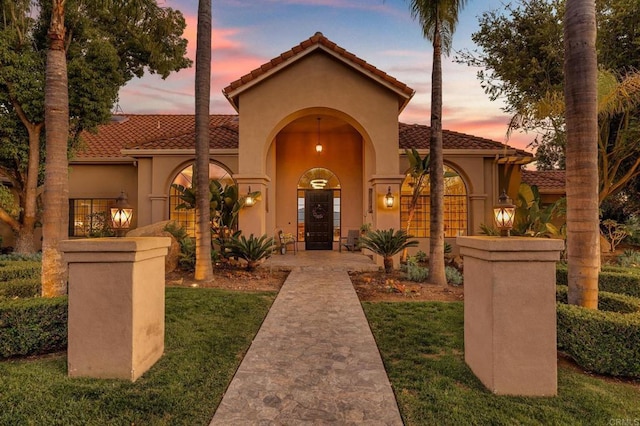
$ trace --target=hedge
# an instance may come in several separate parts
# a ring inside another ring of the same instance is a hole
[[[640,299],[606,292],[599,292],[599,311],[566,304],[566,298],[567,290],[566,286],[557,286],[557,328],[558,348],[573,358],[575,362],[587,370],[602,374],[640,378]],[[619,310],[626,313],[614,311]]]
[[[0,302],[0,358],[4,358],[42,354],[64,350],[67,345],[67,334],[68,300],[66,296],[55,298],[36,298],[5,301]]]
[[[35,261],[7,261],[5,262],[0,262],[0,282],[17,279],[32,278],[40,278],[42,263]]]
[[[41,280],[38,278],[21,278],[4,282],[0,282],[0,300],[18,298],[30,298],[39,296],[41,292]]]
[[[627,268],[606,266],[599,274],[598,283],[599,290],[602,292],[618,293],[640,298],[640,272],[635,268]],[[566,266],[563,265],[556,268],[556,280],[558,285],[568,285],[568,271]]]

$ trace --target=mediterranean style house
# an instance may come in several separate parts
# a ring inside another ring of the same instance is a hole
[[[340,238],[368,223],[374,229],[405,228],[411,186],[405,149],[415,148],[423,155],[429,153],[429,126],[398,123],[398,116],[412,98],[414,91],[394,78],[333,43],[319,32],[310,38],[228,85],[222,92],[238,114],[210,116],[211,177],[237,184],[241,194],[259,190],[262,198],[255,205],[241,209],[239,219],[240,229],[247,235],[273,234],[278,230],[296,235],[299,250],[339,250]],[[172,219],[193,230],[193,212],[175,209],[180,199],[171,184],[190,185],[195,155],[194,115],[120,115],[99,128],[96,134],[83,134],[83,146],[70,162],[70,237],[85,236],[93,213],[105,211],[123,190],[134,208],[134,227]],[[514,198],[523,176],[521,166],[533,161],[532,154],[489,139],[444,130],[444,161],[450,177],[446,178],[445,213],[446,238],[479,233],[481,224],[492,224],[492,208],[503,188]],[[421,249],[428,251],[429,219],[429,196],[427,188],[419,201],[418,210],[411,223],[411,234],[421,239]],[[530,180],[547,181],[535,172],[526,172]],[[390,208],[385,199],[394,197]]]

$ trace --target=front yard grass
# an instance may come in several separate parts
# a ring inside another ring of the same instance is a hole
[[[57,354],[33,359],[0,361],[0,425],[208,425],[226,388],[264,318],[275,297],[275,293],[243,293],[209,289],[166,288],[166,342],[164,355],[149,371],[134,383],[120,380],[72,379],[67,377],[66,354]]]
[[[486,390],[464,362],[463,343],[463,302],[414,302],[410,303],[364,303],[364,308],[382,356],[386,369],[395,392],[405,425],[490,425],[604,424],[637,424],[640,420],[640,382],[622,382],[594,377],[569,366],[560,366],[558,370],[558,397],[545,398],[497,396]]]

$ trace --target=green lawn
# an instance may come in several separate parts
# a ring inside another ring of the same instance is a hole
[[[166,295],[166,345],[165,354],[152,369],[134,383],[118,380],[74,379],[66,377],[66,356],[62,354],[32,360],[0,361],[0,425],[205,425],[209,423],[224,391],[275,297],[275,293],[252,294],[227,292],[210,289],[188,289],[168,288]]]
[[[160,361],[136,383],[118,380],[71,379],[66,376],[66,356],[59,354],[37,359],[0,362],[0,425],[205,425],[209,423],[227,385],[275,297],[273,293],[252,294],[206,289],[168,288],[167,296],[166,351]],[[530,424],[637,424],[640,420],[640,386],[602,380],[564,368],[559,369],[559,396],[555,398],[529,398],[496,396],[487,391],[463,362],[463,303],[365,303],[364,305],[397,397],[406,425],[487,424],[497,425]]]
[[[553,398],[534,398],[497,396],[487,391],[464,363],[463,346],[463,302],[448,303],[428,302],[424,303],[365,303],[364,307],[379,347],[406,425],[503,425],[526,424],[552,425],[579,424],[640,424],[640,384],[614,383],[577,372],[569,368],[559,368],[558,396]]]

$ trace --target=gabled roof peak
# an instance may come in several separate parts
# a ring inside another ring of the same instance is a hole
[[[399,111],[403,109],[413,96],[415,91],[403,83],[336,44],[324,36],[322,32],[317,31],[314,35],[280,55],[232,82],[223,89],[223,93],[237,111],[238,109],[238,97],[243,91],[282,69],[304,57],[311,52],[321,49],[328,54],[333,56],[354,69],[394,91],[402,99],[399,105]]]

